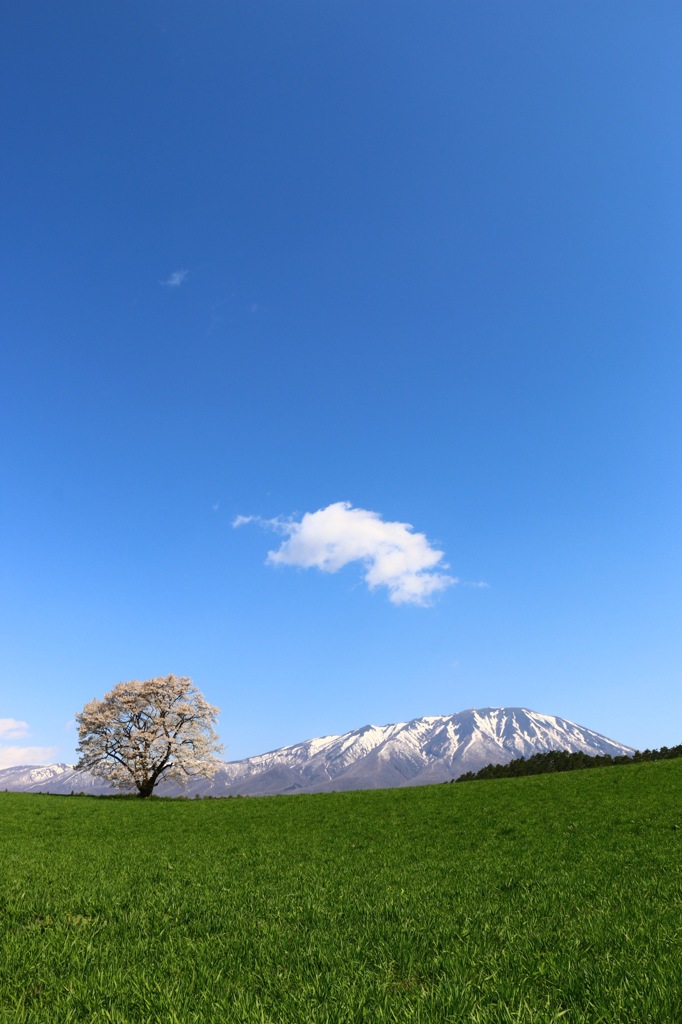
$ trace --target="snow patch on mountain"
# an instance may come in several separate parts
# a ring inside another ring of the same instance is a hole
[[[268,795],[420,785],[448,781],[468,771],[476,771],[490,763],[500,763],[550,750],[582,751],[588,754],[628,755],[633,749],[568,720],[522,708],[473,708],[448,716],[428,716],[385,726],[367,725],[345,734],[315,738],[239,761],[227,762],[212,779],[191,779],[184,791],[174,784],[161,784],[156,791],[161,795]],[[42,766],[24,766],[0,770],[0,789],[40,792],[101,794],[115,791],[105,782],[65,764]]]

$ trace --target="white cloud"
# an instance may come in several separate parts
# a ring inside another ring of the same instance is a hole
[[[58,752],[58,747],[26,747],[0,742],[0,768],[11,767],[19,765],[51,763]],[[29,734],[29,726],[26,722],[10,718],[1,718],[0,723],[0,739],[4,741],[21,739]]]
[[[0,737],[8,739],[17,739],[27,735],[29,730],[28,723],[10,718],[0,718]]]
[[[258,517],[252,516],[237,515],[233,521],[232,524],[233,527],[238,527],[252,522],[256,522],[260,521]]]
[[[233,523],[234,527],[256,522],[282,533],[286,538],[277,550],[268,552],[268,564],[316,568],[332,574],[355,560],[361,562],[365,568],[364,578],[370,589],[380,586],[386,587],[393,604],[429,604],[434,595],[458,581],[445,573],[444,553],[432,547],[423,533],[414,533],[410,524],[382,520],[378,513],[354,507],[348,502],[337,502],[315,512],[304,514],[300,521],[279,519],[263,520],[253,516],[237,516]]]
[[[181,269],[171,273],[167,279],[161,282],[162,285],[172,288],[180,287],[188,276],[188,271],[185,269]]]
[[[58,751],[58,747],[34,747],[0,746],[0,768],[4,768],[25,765],[47,764],[53,763]]]

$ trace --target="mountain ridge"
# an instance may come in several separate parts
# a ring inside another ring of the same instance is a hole
[[[369,724],[348,732],[309,739],[237,761],[225,762],[213,779],[191,779],[184,789],[173,783],[161,783],[155,791],[160,795],[217,796],[328,792],[336,790],[389,788],[445,782],[491,763],[504,764],[516,758],[554,750],[582,751],[589,754],[631,754],[633,749],[568,720],[519,707],[472,708],[447,716],[427,716],[381,726]],[[38,766],[18,766],[0,770],[0,790],[61,793],[82,792],[97,795],[119,792],[103,780],[62,763]]]

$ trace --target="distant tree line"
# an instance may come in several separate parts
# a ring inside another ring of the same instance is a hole
[[[552,751],[536,754],[528,758],[520,758],[504,764],[489,764],[475,773],[470,771],[451,781],[456,782],[465,782],[484,779],[509,778],[559,772],[563,772],[602,767],[672,759],[682,757],[682,744],[669,748],[664,746],[653,750],[636,751],[631,755],[589,755],[582,752],[571,752],[566,750]]]

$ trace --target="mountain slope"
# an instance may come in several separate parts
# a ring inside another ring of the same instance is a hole
[[[189,783],[184,791],[171,784],[158,786],[158,795],[260,795],[411,786],[447,781],[469,771],[476,771],[490,763],[500,763],[550,750],[582,751],[589,754],[629,754],[632,749],[567,720],[521,708],[474,708],[448,716],[432,716],[384,726],[368,725],[349,733],[312,739],[240,761],[227,762],[212,780],[198,779]],[[102,781],[65,765],[8,768],[0,771],[0,789],[59,793],[82,792],[98,794],[114,791]]]
[[[97,778],[86,772],[77,772],[73,766],[62,763],[55,763],[50,765],[28,766],[16,766],[0,770],[0,790],[31,792],[43,792],[68,794],[72,792],[93,795],[116,792],[101,779]]]

